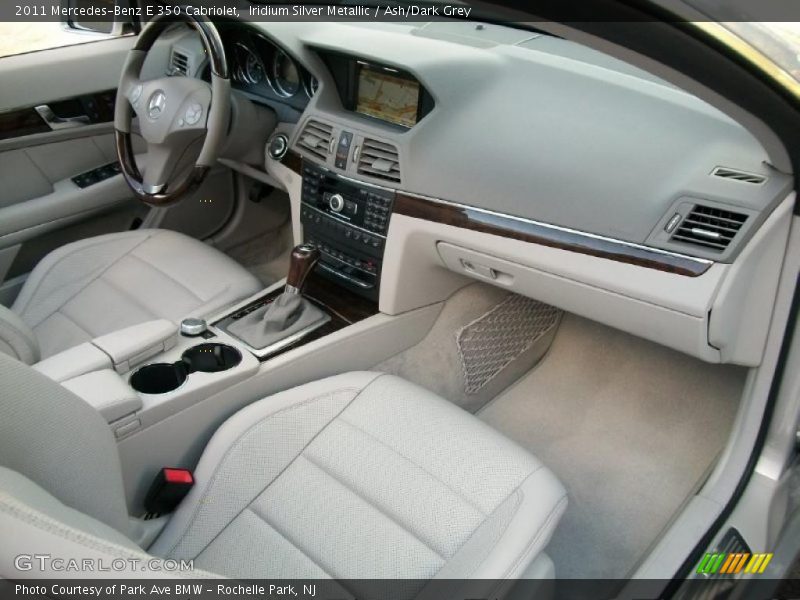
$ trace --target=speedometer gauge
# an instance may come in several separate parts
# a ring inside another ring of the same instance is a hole
[[[234,78],[243,84],[256,85],[262,83],[266,78],[266,69],[262,60],[251,48],[242,43],[237,43],[235,48],[236,64],[234,70]]]
[[[254,54],[251,51],[247,56],[244,70],[248,82],[252,84],[259,84],[264,81],[266,75],[264,66],[261,60]]]
[[[271,81],[274,91],[279,95],[285,97],[292,97],[300,90],[301,84],[300,72],[297,66],[291,58],[284,52],[277,50],[273,58],[271,74]]]
[[[313,97],[316,93],[318,89],[319,85],[318,81],[313,75],[309,75],[304,83],[305,92],[309,99]]]

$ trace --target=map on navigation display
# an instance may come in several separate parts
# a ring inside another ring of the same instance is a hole
[[[404,126],[410,127],[416,124],[419,98],[419,86],[417,82],[370,69],[362,68],[359,75],[359,80],[356,111],[361,113]]]

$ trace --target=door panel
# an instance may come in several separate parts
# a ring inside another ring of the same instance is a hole
[[[216,232],[232,214],[235,197],[232,187],[233,176],[228,169],[215,168],[205,185],[175,208],[158,210],[158,219],[135,198],[121,176],[110,169],[96,170],[117,162],[113,126],[113,104],[120,72],[127,54],[136,37],[127,36],[0,59],[0,186],[0,283],[26,274],[45,254],[67,243],[87,237],[128,229],[150,215],[147,221],[202,238]],[[167,70],[173,32],[167,32],[152,49],[143,72],[143,78],[161,77]],[[83,121],[54,129],[43,117],[42,105],[47,105],[58,118]],[[134,136],[134,149],[143,170],[146,145],[140,137]],[[80,177],[93,172],[98,176]],[[19,288],[18,278],[12,287]]]
[[[83,44],[0,58],[0,81],[4,81],[3,92],[0,96],[0,112],[5,113],[112,89],[116,89],[125,57],[136,41],[134,35]]]
[[[0,267],[0,281],[25,274],[49,251],[63,244],[92,235],[127,229],[142,210],[120,176],[83,189],[71,180],[77,175],[116,161],[113,136],[113,103],[119,74],[128,51],[136,40],[132,36],[0,58],[0,81],[4,82],[0,102],[0,248],[5,258]],[[86,123],[53,129],[35,108],[46,104],[58,117],[66,119],[83,116]]]
[[[79,187],[71,178],[91,169],[112,162],[115,157],[104,152],[102,148],[107,145],[102,138],[98,144],[92,137],[78,139],[14,150],[0,154],[0,187],[3,191],[0,212],[0,248],[23,242],[59,227],[126,203],[136,202],[121,176],[115,176],[85,188]]]

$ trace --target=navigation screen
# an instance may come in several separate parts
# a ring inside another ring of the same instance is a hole
[[[359,76],[356,111],[360,113],[393,123],[409,128],[416,124],[419,99],[420,87],[418,83],[414,81],[367,68],[361,68]]]

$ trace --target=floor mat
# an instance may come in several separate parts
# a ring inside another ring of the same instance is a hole
[[[560,310],[489,285],[477,283],[464,287],[448,299],[431,331],[419,344],[375,366],[375,370],[395,374],[430,390],[471,412],[477,410],[531,369],[544,354],[552,341],[561,314]]]
[[[689,496],[693,492],[727,439],[737,408],[746,372],[743,368],[708,364],[636,337],[572,315],[565,315],[548,354],[538,366],[481,410],[478,416],[537,455],[559,478],[569,492],[569,506],[547,550],[554,561],[558,578],[625,578]]]

